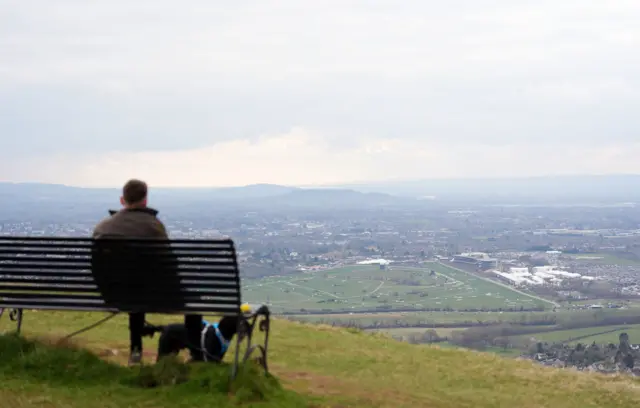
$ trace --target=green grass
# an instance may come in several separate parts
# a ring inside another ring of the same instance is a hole
[[[102,406],[132,406],[152,405],[156,407],[188,407],[200,404],[206,399],[214,402],[217,407],[229,407],[244,403],[258,404],[267,406],[268,402],[278,400],[283,407],[297,407],[306,400],[290,391],[283,390],[277,379],[267,375],[253,364],[245,365],[234,381],[230,381],[228,366],[211,366],[203,364],[186,364],[175,359],[167,359],[155,365],[131,368],[104,361],[88,351],[68,345],[58,346],[39,341],[28,341],[13,335],[0,336],[0,384],[3,403],[14,398],[16,402],[1,406],[26,407],[36,405],[18,402],[20,395],[38,395],[30,397],[32,401],[64,401],[66,406],[82,406],[83,401],[99,401],[91,405]],[[46,389],[46,396],[37,390]]]
[[[395,309],[413,308],[418,309],[452,308],[456,310],[474,308],[503,309],[525,307],[529,308],[537,306],[549,307],[550,303],[515,291],[507,287],[437,263],[428,263],[422,268],[413,268],[400,266],[393,266],[385,270],[380,270],[378,266],[368,265],[356,265],[318,272],[306,273],[284,277],[272,277],[246,281],[243,290],[248,302],[269,303],[275,312],[317,311],[346,311],[373,310],[382,308]],[[435,276],[429,275],[431,270],[436,272]]]
[[[640,262],[639,260],[629,259],[607,253],[581,253],[583,254],[572,255],[573,258],[579,261],[601,264],[611,265],[630,266],[638,266]]]
[[[612,343],[617,344],[619,340],[618,336],[625,331],[629,336],[631,343],[640,343],[640,325],[616,325],[614,326],[605,326],[566,330],[560,330],[548,332],[527,334],[519,337],[524,338],[529,338],[533,337],[542,342],[565,342],[569,344],[583,343],[584,344],[596,342],[596,344],[605,344]],[[576,341],[571,339],[581,338]]]
[[[287,318],[303,321],[317,323],[327,323],[336,322],[345,323],[352,322],[359,325],[368,326],[376,324],[401,324],[410,326],[420,324],[461,324],[467,322],[492,322],[496,323],[513,322],[524,322],[534,319],[552,318],[554,316],[564,316],[564,312],[525,312],[521,313],[517,312],[512,313],[486,312],[426,312],[419,311],[415,312],[396,312],[362,313],[355,314],[343,313],[337,313],[313,315],[287,315]]]
[[[269,357],[270,367],[277,380],[261,377],[257,371],[248,371],[236,389],[226,381],[226,368],[200,365],[186,368],[177,362],[141,371],[122,367],[118,364],[126,360],[127,336],[125,316],[120,316],[78,337],[75,342],[84,349],[47,346],[56,338],[99,320],[104,315],[87,313],[25,312],[24,331],[28,339],[46,339],[36,343],[2,338],[0,345],[0,406],[20,408],[56,407],[130,408],[216,406],[309,407],[385,407],[476,408],[501,406],[577,408],[592,407],[636,407],[640,401],[640,383],[634,378],[581,373],[542,367],[531,362],[505,359],[491,353],[481,353],[444,347],[415,346],[395,341],[382,335],[279,320],[273,321]],[[181,320],[180,318],[154,315],[148,319],[156,323]],[[151,361],[155,342],[149,339],[145,345],[148,352],[144,359]],[[170,383],[176,378],[184,383],[147,388],[153,382]],[[0,324],[0,331],[9,327],[4,319]]]
[[[425,328],[410,327],[412,328],[402,328],[380,329],[375,329],[370,331],[375,332],[387,333],[393,335],[404,336],[412,334],[419,334],[431,329]],[[459,330],[459,328],[448,328],[446,329],[433,329],[440,334],[448,333],[453,330]]]
[[[464,282],[466,287],[473,290],[467,294],[472,300],[474,296],[484,300],[488,305],[483,307],[500,307],[502,308],[523,306],[527,307],[540,306],[548,308],[553,304],[549,301],[542,300],[534,296],[519,292],[512,289],[507,285],[497,283],[488,279],[484,279],[476,275],[439,263],[432,263],[425,266],[446,275],[460,282]]]
[[[384,333],[388,334],[392,336],[399,336],[403,337],[410,336],[416,334],[422,334],[429,330],[431,330],[427,328],[410,327],[408,328],[402,328],[380,329],[368,330],[374,332]],[[467,328],[436,328],[435,330],[439,337],[445,337],[450,336],[453,331],[458,330],[464,330]]]
[[[580,321],[584,322],[585,326],[593,325],[596,320],[608,317],[621,316],[637,317],[638,311],[633,303],[628,309],[569,310],[559,309],[555,312],[551,311],[537,312],[435,312],[391,312],[369,313],[336,313],[317,315],[287,315],[290,319],[309,322],[330,324],[335,323],[345,324],[350,323],[369,328],[377,324],[392,325],[401,325],[409,328],[416,325],[445,324],[452,324],[475,323],[479,322],[500,324],[501,323],[522,323],[545,320],[551,321],[555,319],[558,324],[573,323]]]

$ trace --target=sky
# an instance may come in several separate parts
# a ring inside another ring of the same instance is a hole
[[[141,178],[156,186],[216,186],[274,183],[294,185],[334,184],[377,180],[530,176],[562,174],[640,173],[640,24],[640,0],[447,0],[233,0],[135,0],[3,0],[0,9],[0,181],[61,183],[82,186],[118,186],[131,177]]]

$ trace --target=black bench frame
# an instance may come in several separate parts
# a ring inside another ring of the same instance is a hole
[[[234,361],[232,367],[232,378],[236,375],[240,362],[246,363],[257,350],[259,354],[256,360],[268,374],[267,357],[270,327],[270,312],[267,306],[262,306],[248,314],[242,312],[239,270],[234,242],[229,239],[206,240],[200,239],[158,241],[144,240],[124,240],[130,242],[154,245],[168,245],[171,249],[174,262],[178,266],[179,290],[185,297],[184,307],[169,310],[155,306],[138,308],[145,300],[144,294],[137,306],[107,303],[99,286],[96,282],[91,262],[93,250],[97,241],[87,238],[37,237],[25,236],[0,236],[0,319],[7,310],[9,318],[17,324],[16,333],[20,333],[24,319],[24,310],[98,311],[115,313],[143,311],[147,313],[192,314],[239,316]],[[264,334],[264,344],[254,343],[254,331],[256,327]],[[241,346],[246,338],[246,348],[242,360],[240,360]],[[147,299],[158,301],[157,295],[153,300],[151,294],[147,294]],[[120,278],[128,276],[124,271]]]

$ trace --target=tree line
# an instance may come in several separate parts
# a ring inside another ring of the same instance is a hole
[[[381,311],[405,312],[446,312],[477,313],[481,312],[506,313],[541,312],[545,311],[545,308],[541,306],[529,307],[519,306],[521,307],[497,308],[476,307],[466,308],[436,307],[437,308],[414,308],[406,307],[404,308],[394,307],[390,305],[381,305],[374,308],[368,308],[356,310],[338,308],[334,309],[322,308],[324,309],[309,309],[303,308],[296,310],[284,311],[279,314],[284,315],[313,315],[336,314],[344,313],[355,314],[363,314],[380,313]]]

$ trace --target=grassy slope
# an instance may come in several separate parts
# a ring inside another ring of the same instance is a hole
[[[17,408],[39,406],[86,406],[89,400],[96,407],[152,406],[161,407],[186,407],[201,404],[204,398],[215,401],[217,407],[230,407],[237,403],[259,403],[265,407],[265,398],[280,401],[283,407],[297,407],[305,404],[305,398],[283,389],[274,377],[267,376],[254,365],[246,366],[233,383],[229,384],[229,371],[227,366],[187,365],[177,359],[167,359],[156,365],[129,368],[102,360],[94,354],[69,344],[62,346],[45,341],[26,341],[22,338],[8,335],[0,337],[0,380],[0,406],[9,406]]]
[[[300,406],[303,398],[311,406],[414,407],[472,407],[517,406],[521,408],[547,406],[564,407],[635,407],[640,401],[640,385],[635,379],[585,374],[540,367],[530,362],[502,359],[492,354],[434,347],[413,346],[382,337],[321,326],[317,327],[277,320],[273,324],[270,359],[272,372],[277,375],[288,391],[273,390],[272,402],[261,406]],[[107,373],[93,375],[67,363],[66,380],[54,381],[35,374],[39,371],[32,368],[30,377],[15,362],[12,371],[0,370],[0,400],[3,406],[20,408],[43,407],[85,407],[88,399],[96,399],[93,408],[122,407],[185,407],[213,403],[219,407],[228,402],[220,393],[203,393],[195,384],[152,390],[142,390],[122,384],[117,378],[128,375],[128,371],[110,366],[99,368]],[[60,336],[98,320],[101,315],[82,313],[65,314],[44,312],[27,312],[24,327],[27,335]],[[126,321],[123,315],[77,338],[96,353],[105,354],[106,349],[119,351],[118,355],[109,359],[120,362],[126,358]],[[42,361],[26,356],[22,361],[34,365],[40,370],[56,366],[56,361]],[[110,376],[115,379],[103,385],[92,377]],[[149,320],[157,322],[168,318],[152,315]],[[1,359],[9,358],[6,350],[1,349]],[[97,363],[85,356],[84,365]],[[147,351],[152,352],[153,344],[150,340]]]

